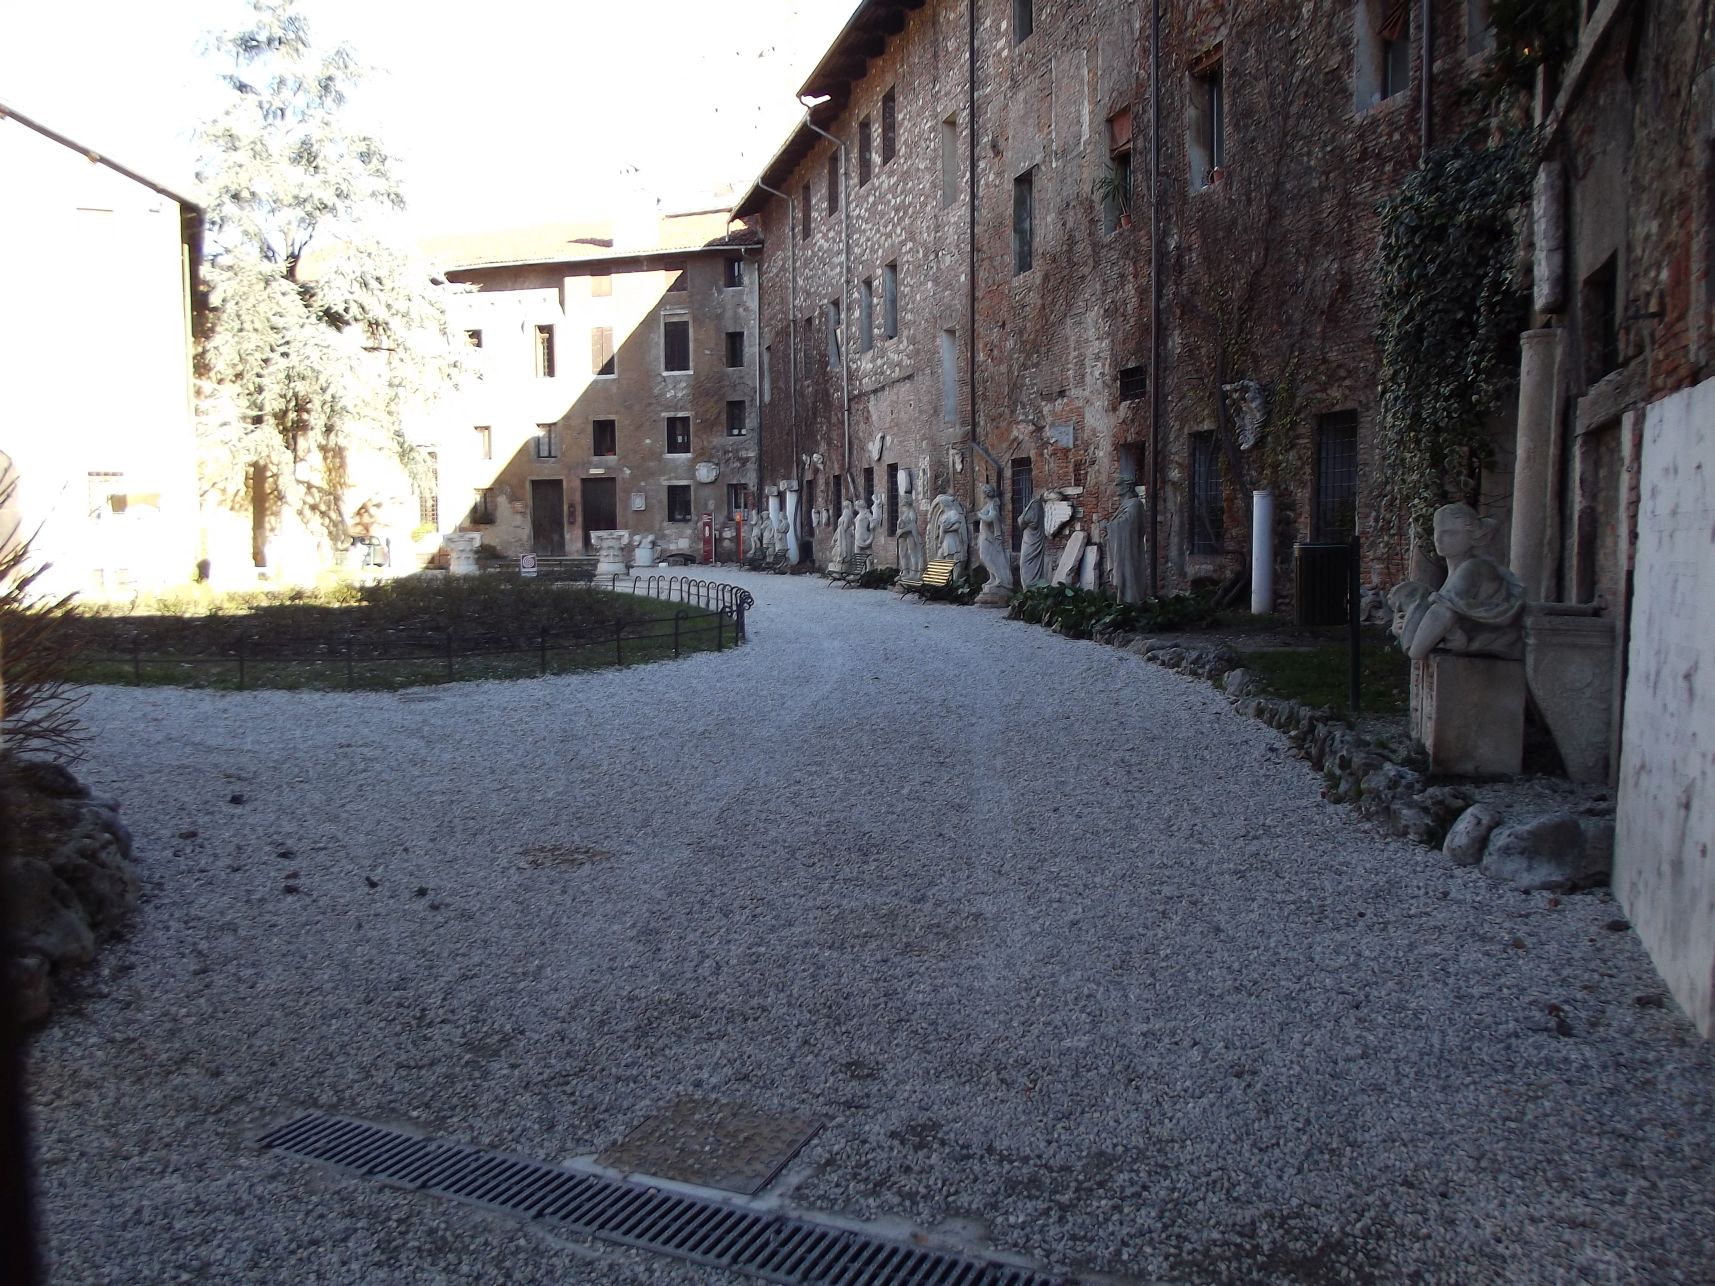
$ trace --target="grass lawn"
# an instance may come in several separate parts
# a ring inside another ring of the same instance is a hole
[[[1302,647],[1261,649],[1243,652],[1245,666],[1256,676],[1270,695],[1297,700],[1307,706],[1327,706],[1338,712],[1346,711],[1349,692],[1349,646],[1343,639]],[[1405,713],[1409,705],[1410,661],[1384,634],[1365,630],[1362,642],[1360,672],[1360,701],[1362,714]]]
[[[412,579],[320,591],[177,598],[143,604],[143,612],[94,611],[79,617],[73,682],[224,688],[392,689],[453,681],[525,677],[643,663],[733,644],[731,620],[720,622],[718,645],[715,615],[699,608],[588,588],[495,577]]]

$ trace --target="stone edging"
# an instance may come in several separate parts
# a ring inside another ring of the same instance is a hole
[[[1325,798],[1352,806],[1384,831],[1442,851],[1458,866],[1480,866],[1484,874],[1526,890],[1573,890],[1606,883],[1611,863],[1614,832],[1613,807],[1598,800],[1567,808],[1511,807],[1512,821],[1502,801],[1483,798],[1504,793],[1500,786],[1436,783],[1411,760],[1411,749],[1374,740],[1351,728],[1330,710],[1262,695],[1239,654],[1224,646],[1122,634],[1096,640],[1125,649],[1154,664],[1218,684],[1236,710],[1281,731],[1298,754],[1323,775]]]

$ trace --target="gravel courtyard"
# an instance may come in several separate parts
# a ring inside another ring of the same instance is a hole
[[[969,610],[795,579],[734,575],[758,596],[745,648],[620,672],[376,694],[96,690],[90,784],[123,800],[146,889],[136,924],[33,1045],[31,1074],[45,1231],[55,1282],[683,1282],[720,1276],[636,1252],[562,1239],[437,1198],[355,1180],[252,1146],[260,1126],[302,1107],[373,1119],[544,1161],[592,1156],[683,1095],[814,1117],[824,1125],[770,1192],[790,1204],[1019,1254],[1064,1274],[1155,1281],[1707,1282],[1715,1278],[1715,1052],[1668,1003],[1638,942],[1607,895],[1521,895],[1368,826],[1318,795],[1318,780],[1274,732],[1231,711],[1212,689],[1119,652]]]

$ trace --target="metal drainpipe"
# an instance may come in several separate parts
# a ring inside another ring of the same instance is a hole
[[[835,144],[840,154],[840,190],[843,245],[843,261],[841,330],[850,314],[851,294],[851,257],[848,156],[845,143],[815,124],[807,111],[804,122],[811,130]],[[851,469],[851,413],[850,364],[848,347],[842,335],[840,349],[843,407],[844,454],[842,466],[848,485],[856,489]]]
[[[1420,160],[1426,159],[1432,145],[1432,90],[1434,46],[1432,0],[1421,0],[1421,87]]]
[[[797,332],[798,282],[794,204],[788,195],[759,180],[756,186],[784,201],[786,215],[786,230],[789,252],[788,332],[789,350],[789,418],[791,433],[791,466],[793,477],[798,478],[799,462],[799,427],[796,394],[798,375]],[[757,497],[759,505],[763,486],[763,467],[759,436]],[[757,311],[759,340],[762,326],[760,287],[760,256]],[[760,365],[761,355],[760,348],[756,358]]]
[[[1160,457],[1164,430],[1164,401],[1162,383],[1162,326],[1163,300],[1161,278],[1161,173],[1160,80],[1161,0],[1152,0],[1151,55],[1151,264],[1150,275],[1151,319],[1150,380],[1152,397],[1149,486],[1150,566],[1149,572],[1150,594],[1155,598],[1160,594],[1159,514],[1161,479]]]
[[[979,432],[976,322],[975,315],[977,295],[977,130],[975,73],[976,35],[976,0],[966,0],[968,22],[967,53],[968,232],[967,293],[967,357],[969,392],[968,433],[971,445],[969,492],[973,509],[976,501],[976,452],[980,449]],[[950,477],[947,488],[950,494],[953,485]]]

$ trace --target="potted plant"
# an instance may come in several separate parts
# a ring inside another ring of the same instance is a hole
[[[1103,166],[1092,187],[1092,195],[1105,206],[1116,209],[1116,224],[1120,227],[1129,227],[1131,223],[1131,205],[1132,197],[1129,167],[1123,167],[1110,159]]]

